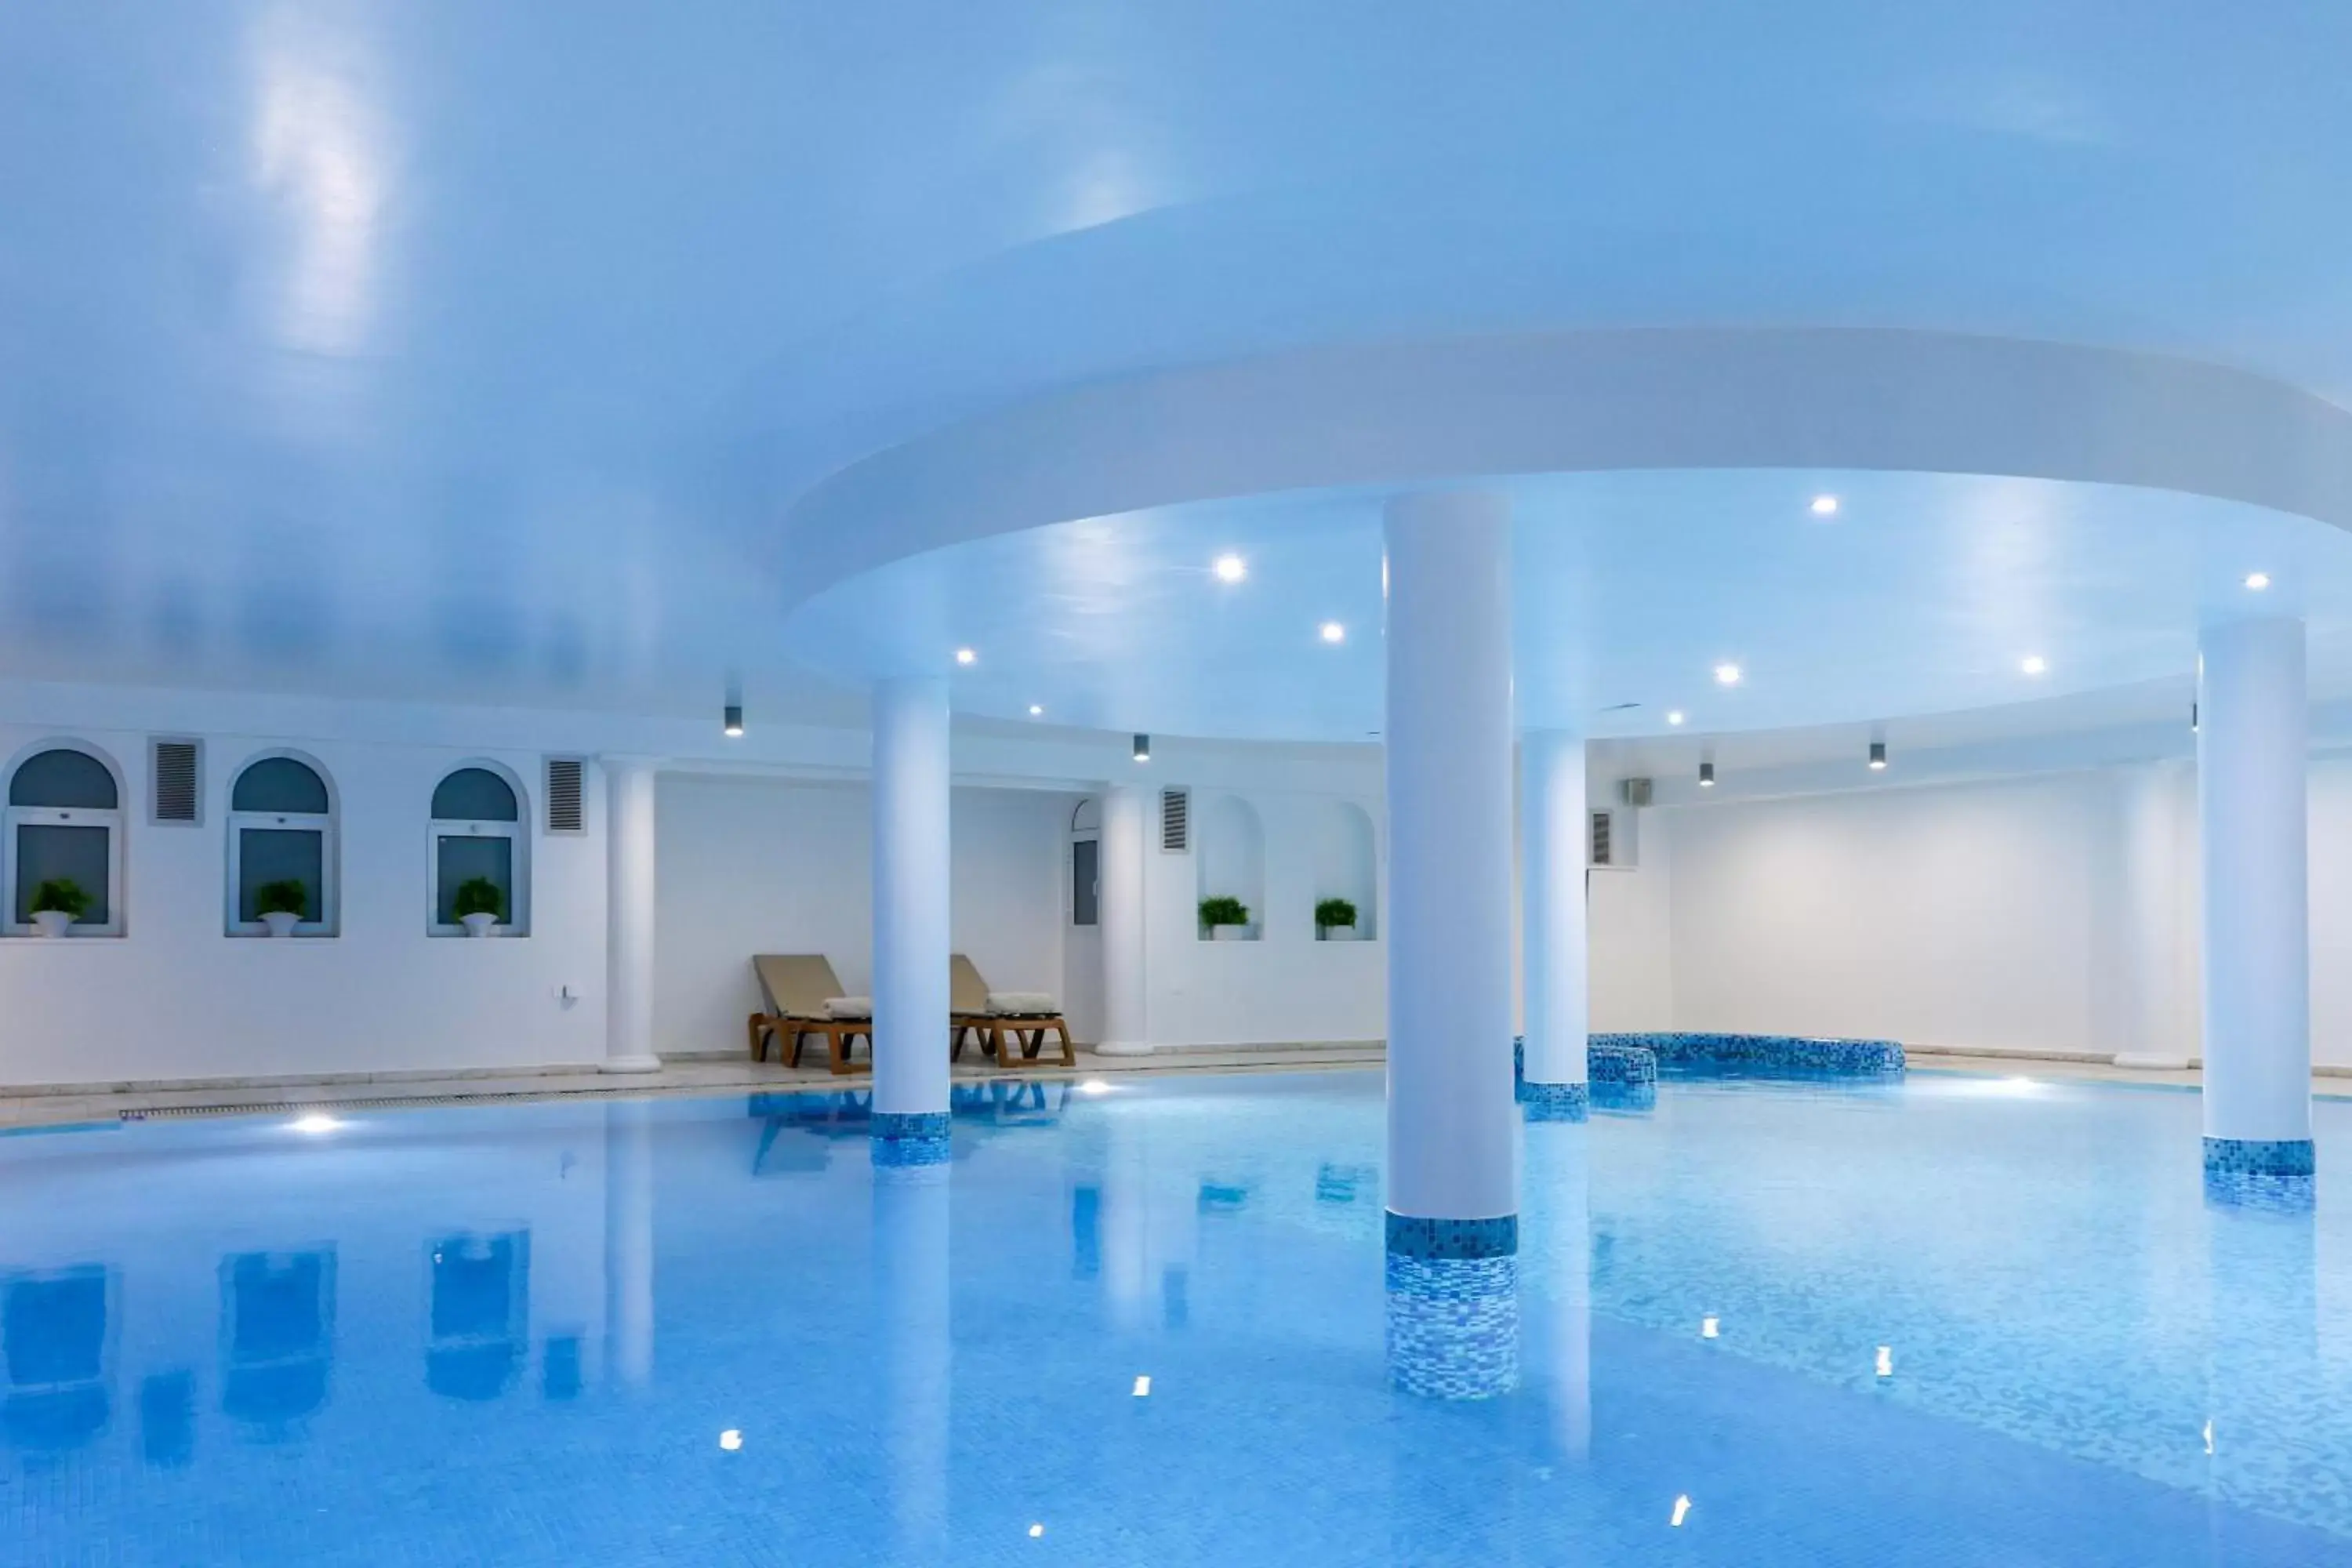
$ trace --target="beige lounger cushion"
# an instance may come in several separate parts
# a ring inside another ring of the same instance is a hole
[[[873,1016],[873,1005],[871,997],[836,997],[828,998],[824,1005],[826,1016],[838,1020],[869,1020]]]
[[[844,989],[824,956],[812,954],[794,955],[757,955],[752,961],[771,1015],[787,1017],[814,1018],[827,1016],[826,999],[841,995]]]
[[[993,1015],[1013,1016],[1045,1016],[1059,1013],[1055,1000],[1050,994],[1033,992],[992,992],[987,994],[987,1010]]]
[[[951,1013],[962,1016],[979,1015],[988,1011],[989,986],[967,955],[954,952],[950,957],[950,1002]]]

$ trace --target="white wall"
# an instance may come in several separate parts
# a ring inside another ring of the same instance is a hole
[[[1669,971],[1672,1027],[1895,1037],[1912,1046],[2101,1054],[2129,1050],[2196,1056],[2199,1049],[2194,778],[2175,763],[1993,782],[1685,806],[1651,813],[1643,846],[1671,840]],[[2352,1067],[2352,761],[2315,760],[2310,775],[2312,989],[2315,1061]],[[2171,767],[2156,821],[2134,773]],[[2168,910],[2152,919],[2142,903],[2155,880],[2169,881]],[[1603,941],[1596,917],[1596,972]]]
[[[201,826],[152,825],[147,735],[189,732],[186,728],[76,729],[0,722],[0,764],[43,742],[66,737],[98,747],[114,761],[124,782],[125,934],[119,938],[0,939],[0,1083],[40,1084],[510,1067],[597,1061],[604,1055],[604,864],[601,792],[592,782],[589,809],[598,830],[579,837],[540,833],[540,753],[216,731],[204,733]],[[255,754],[292,744],[328,772],[341,806],[341,935],[278,941],[226,935],[226,809],[232,779]],[[429,805],[434,787],[452,768],[482,757],[502,763],[526,784],[533,888],[529,937],[478,941],[428,936]],[[567,1005],[557,994],[568,984],[580,999]]]
[[[1957,789],[1907,789],[1678,809],[1671,814],[1673,1019],[1675,1028],[1889,1037],[1916,1045],[2066,1051],[2095,1047],[2098,881],[2110,827],[2103,780],[2088,773]]]
[[[1321,837],[1335,799],[1350,799],[1371,817],[1378,844],[1382,818],[1376,798],[1269,784],[1247,787],[1229,774],[1217,789],[1195,786],[1195,822],[1203,805],[1232,792],[1244,794],[1261,828],[1263,895],[1252,914],[1260,933],[1257,941],[1216,942],[1200,940],[1196,908],[1203,889],[1194,856],[1162,853],[1155,816],[1145,858],[1147,1028],[1154,1045],[1234,1045],[1378,1040],[1385,1036],[1384,941],[1317,942],[1313,921]],[[1384,900],[1387,870],[1383,855],[1376,876]],[[1377,910],[1374,931],[1385,931],[1384,910]]]
[[[750,962],[755,952],[814,952],[827,955],[847,994],[871,994],[870,879],[871,820],[866,786],[751,777],[667,773],[657,788],[656,1049],[665,1055],[743,1051],[746,1016],[761,1005]],[[952,940],[996,989],[1061,992],[1063,980],[1064,858],[1073,796],[1046,791],[958,787],[952,795]]]

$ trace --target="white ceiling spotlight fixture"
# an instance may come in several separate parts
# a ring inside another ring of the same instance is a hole
[[[1716,765],[1712,759],[1701,761],[1699,766],[1698,784],[1701,788],[1713,788],[1716,784]]]
[[[2243,586],[2249,590],[2258,592],[2265,590],[2271,585],[2271,578],[2268,573],[2258,571],[2249,574],[2243,580]]]
[[[2035,654],[2027,656],[2021,659],[2020,667],[2023,674],[2032,677],[2036,677],[2046,674],[2048,668],[2047,660],[2041,655]]]
[[[1869,743],[1867,765],[1871,771],[1885,771],[1888,765],[1886,742],[1883,740],[1874,740]]]
[[[954,655],[955,663],[962,667],[969,667],[976,664],[977,655],[975,650],[968,647],[957,648]]]
[[[1036,718],[1042,717],[1045,711],[1041,704],[1031,703],[1027,710],[1030,717]]]
[[[1241,583],[1247,575],[1247,563],[1240,554],[1228,552],[1218,556],[1213,563],[1213,572],[1218,580],[1228,584]]]
[[[1742,679],[1743,671],[1738,663],[1726,661],[1715,666],[1713,675],[1717,684],[1727,687],[1738,685]]]
[[[1835,494],[1822,493],[1813,497],[1810,504],[1810,511],[1816,517],[1828,517],[1836,515],[1840,509],[1840,500]]]
[[[1346,636],[1346,628],[1342,624],[1336,621],[1328,621],[1321,624],[1318,633],[1321,640],[1327,644],[1336,645],[1344,642]]]

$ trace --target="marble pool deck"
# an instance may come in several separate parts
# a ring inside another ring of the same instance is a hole
[[[818,1065],[795,1068],[741,1057],[669,1058],[657,1073],[615,1075],[574,1066],[539,1069],[485,1069],[446,1074],[413,1073],[0,1088],[0,1131],[104,1123],[161,1111],[166,1115],[258,1113],[305,1106],[396,1109],[402,1106],[600,1097],[701,1095],[743,1090],[865,1087],[871,1079],[865,1068],[837,1078]],[[1147,1056],[1100,1056],[1082,1047],[1074,1070],[1042,1062],[1008,1075],[982,1058],[968,1057],[952,1070],[957,1082],[982,1082],[1008,1077],[1263,1072],[1365,1068],[1382,1065],[1385,1051],[1377,1041],[1348,1044],[1162,1049]],[[2194,1088],[2201,1084],[2200,1071],[2120,1068],[2104,1058],[1906,1048],[1912,1070]],[[2352,1097],[2352,1072],[2340,1068],[2314,1074],[2314,1093],[2333,1098]]]

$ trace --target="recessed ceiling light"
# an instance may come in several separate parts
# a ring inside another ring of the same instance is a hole
[[[1814,496],[1810,504],[1810,510],[1813,515],[1823,517],[1836,515],[1840,507],[1839,498],[1832,494],[1824,493]]]
[[[1728,687],[1738,684],[1742,678],[1742,669],[1737,663],[1726,662],[1715,666],[1714,678],[1718,684]]]
[[[956,650],[954,655],[955,662],[960,666],[972,666],[976,661],[977,657],[975,649],[963,647]]]
[[[1342,624],[1335,621],[1329,621],[1322,624],[1318,630],[1321,640],[1328,644],[1339,644],[1345,640],[1346,629]]]
[[[1222,582],[1234,584],[1242,581],[1247,576],[1247,565],[1243,557],[1234,553],[1228,553],[1218,556],[1213,563],[1214,575]]]
[[[2254,591],[2263,591],[2271,585],[2271,578],[2267,573],[2254,571],[2243,579],[2245,588]]]
[[[1032,703],[1028,708],[1028,715],[1034,718],[1044,716],[1045,710],[1042,705]]]
[[[2046,673],[2048,667],[2046,659],[2041,655],[2029,655],[2021,661],[2021,670],[2028,676],[2039,676]]]
[[[1685,722],[1685,714],[1681,710],[1668,710],[1665,716],[1665,722],[1671,726],[1680,726]]]

